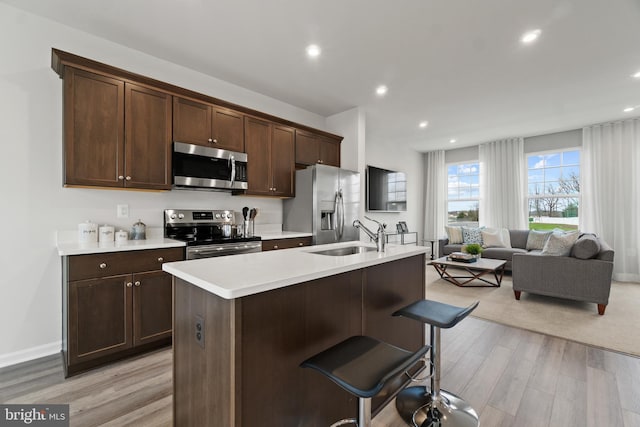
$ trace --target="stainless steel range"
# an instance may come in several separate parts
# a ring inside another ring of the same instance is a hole
[[[234,212],[229,210],[164,210],[164,233],[165,237],[182,241],[187,243],[186,254],[187,260],[257,252],[261,252],[261,240],[260,236],[245,237],[238,234],[234,221]]]

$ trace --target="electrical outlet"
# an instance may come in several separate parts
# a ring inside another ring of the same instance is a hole
[[[117,206],[117,218],[128,218],[129,216],[129,205],[127,204],[120,204],[118,205]]]
[[[194,327],[195,339],[199,346],[203,348],[205,347],[204,338],[205,335],[204,320],[203,318],[197,315],[196,315],[194,319]]]

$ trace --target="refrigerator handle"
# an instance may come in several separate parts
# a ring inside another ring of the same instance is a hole
[[[341,189],[339,189],[336,195],[336,208],[337,224],[338,238],[341,239],[343,235],[345,218],[344,217],[344,202]]]

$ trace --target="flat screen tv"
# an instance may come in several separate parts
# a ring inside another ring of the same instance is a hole
[[[406,211],[407,196],[406,189],[406,176],[404,172],[393,171],[368,165],[366,169],[366,199],[367,211],[372,212],[395,212]]]

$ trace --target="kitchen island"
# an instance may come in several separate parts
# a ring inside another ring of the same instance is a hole
[[[391,315],[396,309],[424,297],[425,247],[388,245],[385,253],[371,251],[342,256],[323,255],[314,252],[357,245],[372,246],[356,242],[334,244],[163,264],[163,269],[174,276],[174,425],[185,426],[327,426],[342,418],[356,416],[358,400],[315,372],[299,368],[299,364],[308,357],[352,335],[369,335],[407,349],[416,350],[425,343],[423,327],[417,322]],[[400,376],[373,401],[374,413],[390,400],[407,379]]]

